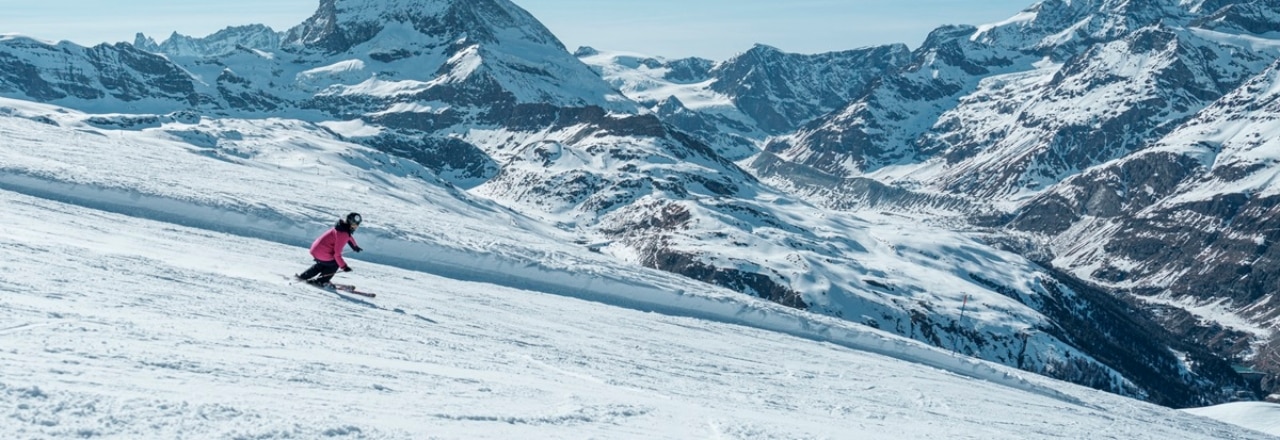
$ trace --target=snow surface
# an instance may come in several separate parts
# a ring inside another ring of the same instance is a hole
[[[424,168],[336,139],[319,126],[294,120],[208,120],[111,131],[84,123],[83,113],[7,99],[0,105],[0,200],[7,226],[0,243],[0,394],[0,431],[8,438],[740,438],[1115,438],[1270,438],[1226,423],[1041,377],[950,353],[850,322],[809,314],[665,273],[640,269],[575,245],[565,233],[443,185]],[[356,235],[366,252],[347,255],[356,271],[339,277],[381,295],[376,299],[355,298],[292,284],[284,278],[309,264],[305,245],[350,209],[364,213],[367,223]],[[1266,417],[1224,406],[1208,416],[1266,430]]]
[[[597,70],[602,78],[632,100],[642,103],[659,103],[671,98],[677,99],[685,108],[705,114],[714,115],[751,127],[755,125],[753,119],[739,109],[730,96],[715,91],[710,88],[717,79],[707,79],[690,83],[670,80],[665,77],[671,71],[671,67],[649,67],[645,61],[668,62],[665,58],[624,51],[605,51],[597,50],[594,54],[580,57],[581,61]],[[752,139],[765,137],[764,133],[746,133]]]
[[[1190,413],[1228,422],[1249,426],[1253,429],[1280,437],[1280,405],[1258,402],[1237,402],[1212,407],[1191,409],[1185,410]]]
[[[603,78],[630,98],[639,102],[658,102],[670,97],[677,97],[688,109],[701,111],[719,108],[731,108],[735,106],[730,97],[714,91],[709,88],[714,78],[692,83],[687,83],[668,80],[664,77],[672,70],[668,67],[649,67],[644,61],[650,60],[660,63],[667,61],[662,58],[632,52],[618,51],[596,51],[591,55],[579,57],[582,62],[599,70]]]

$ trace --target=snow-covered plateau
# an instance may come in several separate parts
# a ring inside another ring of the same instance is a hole
[[[5,99],[0,106],[0,197],[6,231],[0,239],[0,388],[0,432],[7,438],[466,438],[914,438],[1263,439],[1275,434],[1276,405],[1227,406],[1179,411],[1062,382],[938,349],[849,321],[803,312],[664,272],[638,268],[580,246],[563,232],[452,188],[419,166],[334,137],[313,123],[285,119],[192,121],[182,115],[157,116],[140,126],[109,128],[101,121],[136,121],[133,116],[93,116],[42,104]],[[348,256],[355,270],[340,279],[379,294],[375,299],[351,297],[291,283],[286,277],[310,264],[305,245],[346,211],[360,211],[367,221],[356,236],[366,251]]]

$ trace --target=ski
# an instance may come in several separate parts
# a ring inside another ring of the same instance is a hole
[[[326,286],[316,285],[308,283],[304,283],[308,286],[319,289],[337,293],[346,293],[372,298],[376,297],[376,294],[358,290],[355,286],[343,284],[337,284],[331,283]]]
[[[370,292],[366,292],[358,290],[355,286],[343,284],[331,283],[329,284],[336,290],[354,294],[366,297],[372,298],[376,297],[376,294]]]
[[[376,297],[376,294],[369,292],[362,291],[352,285],[344,284],[330,283],[329,286],[322,286],[313,284],[300,280],[293,276],[286,276],[285,278],[289,280],[291,284],[296,283],[319,289],[337,293],[337,292],[346,293],[372,298]]]

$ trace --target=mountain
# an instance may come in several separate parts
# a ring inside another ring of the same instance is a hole
[[[1001,143],[1022,146],[992,160],[955,159],[956,168],[939,175],[948,192],[1033,195],[1011,212],[1010,229],[1032,233],[1046,262],[1106,288],[1128,294],[1182,338],[1200,342],[1237,361],[1265,365],[1268,361],[1255,346],[1273,336],[1275,305],[1266,298],[1277,287],[1254,273],[1252,259],[1265,266],[1267,226],[1248,217],[1262,217],[1275,203],[1266,196],[1267,183],[1255,186],[1223,185],[1205,174],[1216,174],[1228,182],[1255,173],[1270,174],[1261,163],[1235,164],[1230,155],[1170,154],[1170,150],[1195,150],[1219,143],[1223,132],[1275,133],[1267,118],[1255,118],[1252,101],[1267,96],[1257,84],[1269,76],[1280,53],[1274,40],[1248,33],[1225,33],[1220,30],[1249,29],[1227,23],[1236,11],[1262,7],[1267,2],[1239,2],[1194,8],[1153,25],[1134,19],[1143,26],[1112,41],[1100,42],[1063,64],[1045,85],[1075,95],[1074,104],[1057,109],[1025,106],[1012,114],[1023,128],[984,148],[982,155],[1002,151]],[[1031,94],[1012,96],[1005,102],[1074,102],[1056,91],[1031,89]],[[979,131],[987,130],[966,117],[949,125]],[[1049,148],[1037,147],[1026,139],[1051,139]],[[951,139],[965,138],[952,132],[941,137]],[[1009,160],[1014,157],[1034,158],[1034,162]],[[958,169],[966,165],[976,171],[966,173]],[[1189,132],[1208,133],[1199,137],[1184,135]],[[1197,24],[1220,23],[1205,29]],[[1062,201],[1074,207],[1061,210]],[[992,171],[1026,170],[1018,173]]]
[[[1277,286],[1269,273],[1277,261],[1270,249],[1276,227],[1272,219],[1277,201],[1274,187],[1276,136],[1280,131],[1276,110],[1280,110],[1280,63],[1275,63],[1208,107],[1152,145],[1135,154],[1100,165],[1058,185],[1025,205],[1010,225],[1017,230],[1055,237],[1048,245],[1058,256],[1054,264],[1113,287],[1141,291],[1156,307],[1180,302],[1213,303],[1221,310],[1268,328],[1280,323],[1280,309],[1271,293]],[[1239,328],[1220,328],[1199,335],[1226,352],[1250,352],[1255,340],[1267,334],[1250,334]],[[1204,332],[1195,315],[1173,311],[1164,316],[1168,326],[1189,333]]]
[[[562,240],[555,229],[454,188],[414,162],[343,140],[317,124],[286,118],[159,118],[150,129],[99,127],[105,116],[22,100],[0,99],[0,205],[5,207],[7,232],[0,239],[6,270],[0,271],[1,403],[7,409],[0,431],[13,438],[282,438],[453,439],[548,438],[674,439],[719,436],[742,438],[877,438],[890,431],[907,438],[971,436],[989,439],[1088,438],[1107,435],[1132,439],[1265,439],[1275,432],[1275,404],[1227,405],[1183,411],[1141,402],[962,356],[859,324],[804,312],[671,274],[630,265]],[[373,300],[292,284],[285,277],[307,266],[309,241],[354,207],[366,215],[356,236],[365,251],[346,255],[354,271],[338,278],[380,294]]]
[[[1136,152],[1152,139],[1163,136],[1194,113],[1240,85],[1246,78],[1264,68],[1268,59],[1264,55],[1240,51],[1238,47],[1193,32],[1157,25],[1137,30],[1120,40],[1097,44],[1060,66],[991,80],[987,83],[1005,82],[998,86],[982,87],[939,118],[936,128],[920,139],[920,149],[927,154],[937,153],[947,170],[935,176],[934,186],[949,192],[989,197],[1001,197],[1039,191],[1087,168]],[[989,117],[1000,109],[1010,109],[1005,130],[996,131]]]
[[[190,108],[201,104],[205,97],[198,92],[192,78],[178,66],[160,56],[123,43],[86,48],[67,42],[52,44],[25,37],[9,35],[0,38],[0,92],[8,96],[19,96],[39,101],[77,104],[78,108],[96,108],[103,112],[114,111],[149,110],[157,107],[178,108]]]
[[[1003,22],[982,26],[952,26],[936,29],[906,65],[878,79],[865,95],[791,133],[768,139],[764,152],[751,159],[750,170],[762,180],[822,206],[852,211],[871,210],[923,214],[954,228],[988,228],[991,242],[1082,279],[1144,309],[1180,338],[1202,343],[1236,362],[1275,365],[1258,349],[1274,335],[1276,286],[1267,273],[1272,228],[1266,220],[1275,205],[1268,192],[1274,167],[1260,153],[1242,153],[1248,161],[1237,161],[1235,150],[1264,151],[1275,131],[1265,109],[1280,36],[1275,1],[1044,1]]]
[[[264,25],[254,25],[230,27],[203,38],[196,38],[176,33],[171,34],[162,44],[158,44],[155,40],[140,33],[136,35],[133,46],[149,52],[162,53],[171,57],[188,57],[195,58],[216,57],[232,54],[244,48],[267,48],[280,46],[283,35]]]
[[[884,211],[924,217],[947,228],[988,230],[987,240],[1105,290],[1149,314],[1180,338],[1202,343],[1235,362],[1274,366],[1265,348],[1276,324],[1271,294],[1277,288],[1266,275],[1271,227],[1264,221],[1274,204],[1268,197],[1269,180],[1253,178],[1272,174],[1268,160],[1219,164],[1222,138],[1249,133],[1255,146],[1274,133],[1269,117],[1258,113],[1251,101],[1267,102],[1265,78],[1280,55],[1279,4],[1273,1],[1044,1],[998,24],[940,27],[904,62],[867,66],[887,71],[851,102],[788,133],[753,138],[765,151],[744,156],[752,173],[770,185],[823,207],[857,212]],[[692,107],[671,124],[695,134],[683,121],[718,116]],[[660,102],[665,86],[642,93],[620,87],[627,95]],[[605,78],[630,78],[628,70],[603,71]],[[1222,178],[1254,182],[1253,186],[1218,182]],[[1280,371],[1275,369],[1264,387],[1273,389]],[[738,132],[766,131],[750,124]]]
[[[647,106],[666,122],[710,145],[735,161],[756,154],[761,143],[770,136],[791,132],[801,126],[863,94],[885,72],[894,70],[908,61],[909,51],[905,45],[892,45],[812,55],[786,53],[767,45],[757,45],[747,51],[721,63],[695,58],[668,61],[657,58],[619,52],[603,52],[590,48],[582,48],[576,53],[582,61],[592,66],[608,81],[628,96]]]
[[[366,177],[333,189],[358,192],[393,183],[410,185],[400,218],[461,210],[472,223],[516,223],[522,232],[466,262],[491,265],[519,286],[564,288],[561,273],[539,267],[580,262],[573,252],[684,276],[697,283],[669,290],[696,291],[714,286],[887,331],[975,357],[1169,406],[1195,406],[1235,399],[1252,388],[1220,357],[1153,324],[1158,317],[1076,278],[1078,273],[992,246],[1018,244],[1049,252],[1033,238],[1014,243],[1012,226],[1005,235],[919,218],[937,209],[955,217],[1007,202],[872,174],[852,183],[836,171],[911,165],[926,152],[906,150],[896,143],[934,132],[926,122],[965,100],[964,89],[991,85],[982,75],[1016,75],[1041,63],[1019,46],[968,38],[974,28],[941,29],[915,54],[895,45],[813,56],[791,56],[762,45],[727,63],[619,57],[589,68],[530,15],[508,1],[325,0],[306,22],[279,34],[257,27],[232,28],[210,37],[159,43],[137,38],[155,54],[127,44],[82,48],[13,37],[0,40],[1,95],[90,112],[61,121],[58,110],[11,110],[28,121],[126,139],[122,149],[154,139],[176,140],[192,153],[251,166],[311,169]],[[467,277],[476,270],[458,267],[453,240],[491,240],[460,221],[456,233],[395,230],[382,237],[388,250],[382,261]],[[67,174],[52,158],[29,152],[9,158],[4,168],[27,193],[92,180],[114,188],[112,169]],[[133,175],[131,179],[164,183],[139,185],[135,197],[160,207],[156,216],[201,222],[163,209],[176,198],[198,213],[227,201],[190,195],[211,182]],[[629,100],[607,66],[626,64],[655,80],[653,91],[668,83],[685,98]],[[305,140],[300,149],[335,141],[361,145],[376,153],[338,152],[318,158],[291,156],[264,146]],[[298,218],[316,207],[309,199],[292,195],[263,207],[247,220]],[[882,127],[871,137],[831,124],[848,118]],[[520,244],[524,241],[570,243],[575,251],[551,254]],[[873,199],[887,210],[859,210],[847,201]],[[868,154],[848,157],[838,145],[807,143],[824,138]],[[687,131],[678,114],[705,125],[703,131]],[[404,256],[441,252],[429,265]],[[281,241],[280,233],[251,229],[253,236]],[[923,173],[948,169],[935,161],[919,166]],[[1064,43],[1028,51],[1063,51],[1075,46]],[[991,35],[1022,35],[996,26]],[[771,134],[797,125],[795,134]]]
[[[744,53],[715,66],[708,75],[716,80],[707,85],[710,90],[732,97],[737,107],[755,120],[756,124],[771,134],[787,133],[794,130],[804,123],[842,106],[849,101],[865,93],[881,75],[907,62],[910,51],[902,44],[812,55],[788,54],[770,46],[758,45]]]

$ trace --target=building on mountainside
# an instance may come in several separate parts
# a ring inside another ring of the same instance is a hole
[[[1252,389],[1257,397],[1263,395],[1263,380],[1267,377],[1268,373],[1256,370],[1246,365],[1233,364],[1233,369],[1246,381],[1251,391]],[[1268,396],[1269,399],[1276,395]],[[1251,401],[1254,397],[1249,398]]]

